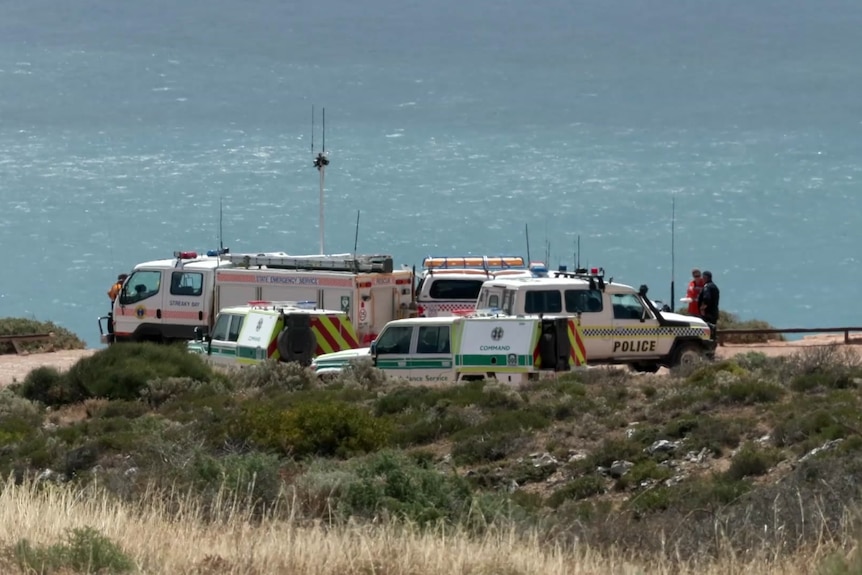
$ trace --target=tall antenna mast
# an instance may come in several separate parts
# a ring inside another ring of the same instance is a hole
[[[531,263],[530,248],[529,235],[528,224],[525,224],[526,249],[527,251],[527,259],[528,267]]]
[[[674,309],[675,301],[675,258],[675,192],[672,193],[672,209],[671,232],[671,273],[670,296],[670,305],[672,311]]]
[[[318,170],[320,175],[319,204],[319,233],[320,251],[321,255],[325,254],[324,229],[324,196],[325,174],[325,168],[330,162],[326,156],[325,145],[325,108],[322,109],[322,143],[321,152],[314,156],[314,146],[313,140],[314,134],[314,108],[312,105],[312,154],[314,157],[313,164]]]
[[[223,239],[223,196],[220,196],[219,217],[219,233],[218,231],[219,239],[219,256],[224,252]]]

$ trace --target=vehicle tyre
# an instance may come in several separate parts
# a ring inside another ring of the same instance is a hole
[[[683,366],[688,366],[703,361],[704,357],[704,351],[702,347],[694,343],[685,343],[680,346],[675,353],[673,364],[674,367]]]

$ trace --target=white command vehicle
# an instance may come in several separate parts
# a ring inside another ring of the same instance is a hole
[[[98,318],[103,344],[118,341],[187,341],[195,338],[195,328],[205,328],[211,332],[216,313],[226,307],[246,304],[251,301],[313,301],[319,308],[345,311],[362,342],[369,343],[390,320],[411,316],[413,273],[410,269],[394,270],[391,255],[360,255],[294,256],[283,253],[235,254],[211,252],[204,257],[192,252],[175,252],[174,258],[137,264],[126,280],[109,316]],[[103,321],[107,321],[107,330],[103,330]]]
[[[312,369],[322,377],[338,373],[352,360],[370,357],[376,367],[393,377],[424,384],[454,383],[459,381],[489,379],[513,383],[554,376],[586,365],[587,360],[579,330],[573,318],[489,316],[485,317],[449,317],[413,318],[393,321],[388,324],[371,347],[320,355],[312,363]]]
[[[587,353],[591,363],[605,363],[628,364],[638,371],[654,372],[661,366],[671,367],[714,355],[715,345],[708,325],[700,318],[661,311],[646,297],[647,287],[643,285],[639,291],[627,285],[604,281],[604,271],[598,268],[573,272],[552,272],[548,278],[502,279],[485,282],[477,302],[478,313],[533,314],[562,314],[579,318]]]
[[[532,273],[525,265],[524,259],[519,256],[460,256],[458,257],[428,257],[423,260],[423,268],[416,291],[417,315],[424,317],[437,317],[468,313],[474,310],[477,298],[483,283],[490,279],[505,277],[531,277]]]
[[[294,361],[308,367],[314,356],[359,347],[357,336],[346,313],[342,311],[318,309],[313,302],[252,302],[248,305],[224,308],[218,314],[212,333],[206,333],[201,327],[201,335],[188,343],[188,351],[203,355],[208,363],[226,365],[247,365],[269,360],[288,362]]]

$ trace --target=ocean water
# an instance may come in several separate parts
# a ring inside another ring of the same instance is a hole
[[[501,0],[354,3],[340,0],[296,4],[267,0],[241,3],[218,0],[119,2],[88,0],[72,3],[0,0],[0,276],[0,315],[55,321],[98,346],[97,317],[108,311],[107,290],[117,273],[180,249],[206,250],[219,244],[219,204],[223,205],[222,241],[234,251],[318,252],[318,174],[311,164],[311,108],[319,110],[315,146],[321,147],[320,107],[326,107],[326,250],[351,252],[359,213],[358,251],[393,254],[397,263],[420,264],[424,255],[526,254],[525,226],[529,226],[531,256],[573,266],[580,240],[580,263],[604,267],[618,282],[649,285],[651,297],[668,300],[672,278],[681,298],[692,266],[710,269],[722,292],[722,307],[744,318],[761,318],[783,328],[862,325],[855,302],[862,279],[859,215],[862,208],[862,35],[862,3],[846,0],[681,1]]]

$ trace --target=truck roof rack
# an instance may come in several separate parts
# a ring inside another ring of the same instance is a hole
[[[565,268],[552,272],[554,278],[572,278],[585,280],[589,281],[591,289],[596,289],[596,285],[602,292],[605,288],[605,282],[604,277],[605,273],[603,268],[592,268],[577,268],[569,273]]]
[[[393,257],[389,255],[358,255],[348,254],[326,255],[291,255],[281,252],[269,253],[235,253],[223,255],[225,259],[238,266],[248,268],[265,266],[270,269],[284,269],[310,271],[328,271],[362,273],[392,273],[394,268]]]

